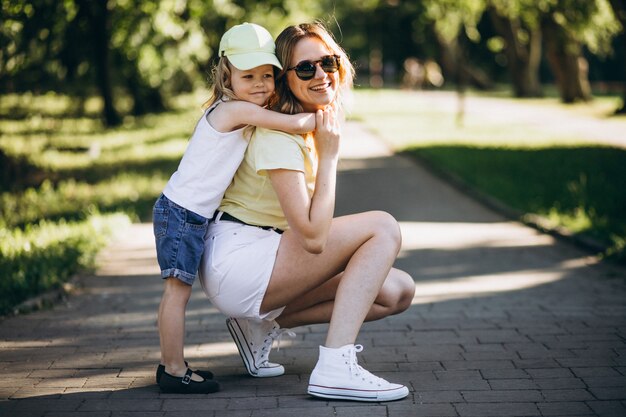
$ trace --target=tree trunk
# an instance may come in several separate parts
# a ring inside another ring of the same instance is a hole
[[[125,75],[126,86],[133,99],[132,115],[138,116],[154,112],[160,112],[165,110],[165,105],[162,97],[158,89],[150,87],[142,78],[138,71],[137,63],[134,61],[128,63],[128,67]]]
[[[546,47],[546,57],[554,76],[561,99],[565,103],[573,103],[579,101],[587,101],[591,100],[591,92],[588,80],[588,67],[587,62],[581,53],[581,49],[580,44],[569,36],[565,30],[553,20],[552,15],[546,15],[542,20],[542,25],[541,25]]]
[[[626,74],[626,0],[610,0],[611,5],[614,13],[616,17],[622,25],[622,31],[620,35],[618,35],[622,37],[622,45],[624,49],[624,58],[625,56],[623,74]],[[621,107],[616,110],[616,114],[622,114],[626,113],[626,80],[622,80],[622,102]]]
[[[116,126],[121,123],[121,119],[114,107],[114,101],[111,78],[109,60],[109,27],[108,29],[109,15],[107,5],[107,1],[101,0],[92,2],[88,0],[83,0],[79,2],[81,8],[85,7],[93,35],[93,57],[95,66],[96,80],[104,105],[103,113],[104,121],[107,126]]]
[[[459,43],[459,38],[465,35],[460,35],[450,42],[445,39],[433,28],[434,36],[437,42],[438,55],[437,62],[441,68],[445,79],[458,81],[461,76],[466,78],[466,82],[479,89],[488,89],[492,87],[492,81],[486,73],[480,69],[471,65],[469,62],[465,62],[462,69],[458,67],[458,57],[465,52],[458,49],[463,48]],[[465,74],[458,74],[462,70]]]
[[[530,38],[527,45],[520,43],[517,32],[522,27],[519,19],[512,20],[506,17],[499,15],[495,8],[490,8],[489,13],[495,29],[506,41],[505,51],[514,91],[515,97],[538,97],[542,96],[541,86],[539,79],[539,69],[541,54],[541,32],[539,28],[529,29]]]

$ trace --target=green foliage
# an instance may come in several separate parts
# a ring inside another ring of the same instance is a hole
[[[119,230],[130,223],[125,215],[118,214],[105,216],[95,215],[89,217],[86,221],[74,223],[55,223],[43,221],[38,224],[28,226],[25,230],[0,228],[0,270],[4,272],[0,284],[0,314],[6,314],[13,307],[28,297],[59,286],[77,272],[94,267],[94,260],[98,250],[111,238],[115,230]]]
[[[0,119],[0,163],[0,270],[4,273],[0,282],[0,315],[25,298],[59,285],[76,272],[91,266],[95,255],[112,231],[127,226],[131,219],[149,221],[152,207],[170,175],[176,168],[199,116],[204,96],[181,96],[171,102],[177,110],[165,114],[126,118],[123,125],[114,129],[104,129],[100,121],[92,118],[72,115],[72,100],[65,96],[49,94],[45,96],[32,95],[0,97],[0,114],[29,112],[31,106],[39,111],[38,117]]]
[[[469,39],[477,41],[480,36],[476,27],[487,5],[488,0],[467,0],[463,1],[447,0],[428,0],[424,2],[426,6],[426,14],[435,24],[435,28],[443,38],[450,42],[457,38],[459,31],[464,30],[467,34]]]

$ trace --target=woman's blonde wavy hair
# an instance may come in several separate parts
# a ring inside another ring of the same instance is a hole
[[[293,114],[303,112],[303,108],[289,88],[286,75],[292,59],[295,46],[301,40],[305,38],[317,38],[334,54],[340,56],[339,83],[337,97],[334,103],[341,110],[345,102],[346,95],[352,87],[354,75],[354,69],[345,51],[339,46],[330,33],[320,22],[314,22],[290,26],[284,29],[276,39],[276,54],[283,67],[276,76],[276,85],[275,94],[270,98],[269,107],[273,110],[288,114]]]

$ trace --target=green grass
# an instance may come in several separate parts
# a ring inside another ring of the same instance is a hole
[[[151,219],[151,208],[172,172],[176,169],[201,110],[202,96],[182,96],[173,101],[174,110],[163,114],[125,119],[122,127],[106,130],[96,116],[98,102],[91,100],[79,104],[69,97],[51,94],[40,96],[24,95],[0,96],[0,229],[0,269],[4,274],[0,283],[0,314],[4,314],[26,298],[59,286],[76,272],[91,268],[96,254],[117,229],[127,227],[129,219],[147,221]]]
[[[466,97],[462,124],[458,119],[459,102],[453,93],[385,91],[356,91],[353,116],[378,133],[396,150],[405,151],[425,160],[438,169],[453,175],[475,189],[522,213],[522,218],[532,215],[540,216],[551,226],[564,228],[575,234],[590,237],[606,246],[605,256],[626,260],[626,148],[611,147],[612,140],[626,132],[626,118],[607,118],[620,100],[611,97],[598,99],[591,103],[565,106],[552,99],[518,100],[470,95]]]

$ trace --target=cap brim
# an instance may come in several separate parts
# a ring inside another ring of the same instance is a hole
[[[230,63],[240,70],[248,70],[263,65],[267,65],[267,64],[275,66],[282,70],[282,66],[274,54],[262,52],[255,52],[253,53],[237,54],[227,55]]]

